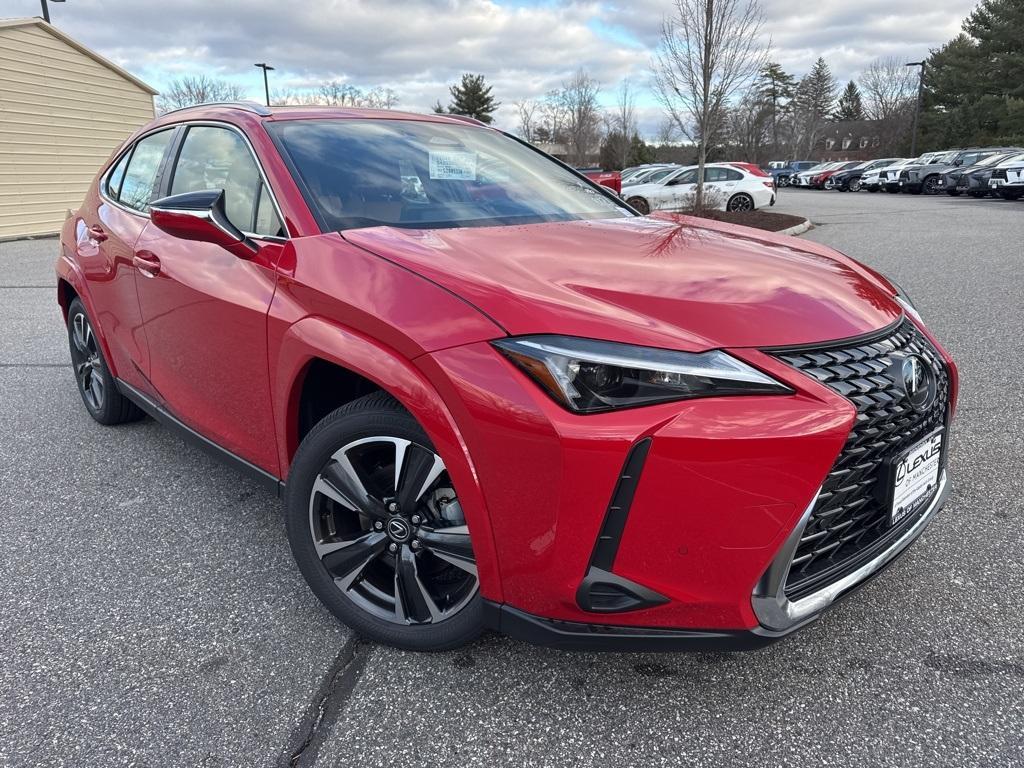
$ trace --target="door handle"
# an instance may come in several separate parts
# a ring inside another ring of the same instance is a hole
[[[93,225],[88,228],[89,238],[97,242],[102,242],[107,240],[108,236],[102,227],[98,225]]]
[[[153,253],[146,251],[140,251],[135,253],[133,259],[133,263],[136,267],[144,276],[152,278],[157,276],[160,271],[161,265],[159,258]]]

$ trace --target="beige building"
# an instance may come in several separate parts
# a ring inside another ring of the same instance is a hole
[[[40,19],[0,19],[0,239],[58,232],[68,209],[78,208],[98,168],[125,137],[154,116],[153,88]]]

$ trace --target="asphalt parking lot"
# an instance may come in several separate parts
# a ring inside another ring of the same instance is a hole
[[[899,280],[961,365],[962,393],[951,458],[954,488],[950,503],[912,550],[882,576],[804,632],[750,655],[577,654],[534,648],[491,635],[456,653],[419,655],[359,643],[321,608],[293,567],[277,499],[149,421],[112,429],[93,424],[78,400],[53,287],[56,240],[0,243],[0,682],[0,766],[674,766],[1017,766],[1024,763],[1024,501],[1024,388],[1018,384],[1024,353],[1024,203],[783,190],[776,210],[808,216],[817,226],[806,237],[841,249]]]

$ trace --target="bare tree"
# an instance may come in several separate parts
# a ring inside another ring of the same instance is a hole
[[[902,59],[893,57],[875,59],[861,75],[860,86],[863,93],[865,109],[869,118],[876,121],[882,152],[887,154],[895,150],[910,128],[913,104],[916,92],[916,70],[906,67]]]
[[[600,84],[580,68],[569,81],[564,82],[558,93],[558,99],[564,118],[564,131],[567,148],[568,161],[577,165],[586,164],[588,156],[596,151],[600,140],[601,116],[598,100]]]
[[[620,84],[616,97],[615,109],[611,116],[610,122],[609,139],[615,135],[616,143],[614,149],[620,169],[625,168],[628,162],[631,141],[637,133],[637,125],[635,103],[636,99],[631,80],[626,77]]]
[[[517,111],[518,117],[518,135],[526,141],[531,143],[535,141],[538,125],[540,118],[540,106],[536,100],[530,99],[521,99],[512,103]]]
[[[215,102],[237,101],[243,98],[244,90],[236,84],[204,75],[182,77],[171,82],[158,99],[158,111],[162,113],[175,109],[199,104]]]
[[[767,49],[759,42],[764,16],[756,0],[674,0],[673,11],[663,20],[660,43],[652,61],[654,92],[681,133],[698,142],[698,178],[703,179],[708,146],[713,144],[722,130],[727,111],[725,107],[737,93],[755,78],[767,61]],[[702,211],[704,203],[703,183],[697,183],[694,209]]]

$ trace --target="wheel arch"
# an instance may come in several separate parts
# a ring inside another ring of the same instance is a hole
[[[99,340],[107,367],[114,377],[118,375],[104,329],[90,297],[83,277],[77,264],[69,257],[66,246],[62,246],[62,253],[57,262],[57,299],[65,325],[68,321],[68,311],[71,303],[77,298],[82,302],[90,319],[91,325]]]
[[[341,384],[341,390],[312,410],[307,419],[338,401],[335,407],[374,391],[385,391],[404,407],[421,425],[442,457],[455,485],[473,537],[482,594],[492,600],[502,600],[496,550],[485,501],[474,464],[456,421],[434,386],[413,362],[396,351],[354,330],[320,317],[306,317],[290,326],[283,335],[271,363],[273,396],[281,473],[286,480],[304,428],[313,426],[303,422],[304,399],[316,394],[320,387]]]

